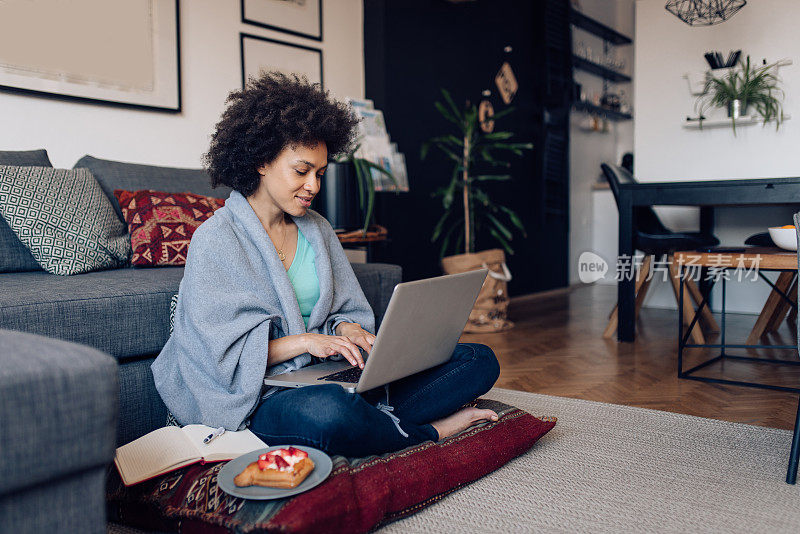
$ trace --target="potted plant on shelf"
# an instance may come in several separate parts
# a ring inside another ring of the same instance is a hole
[[[710,108],[726,108],[732,123],[734,135],[736,134],[736,120],[746,115],[749,107],[753,107],[765,124],[770,121],[775,121],[777,131],[783,120],[782,99],[784,95],[783,91],[779,86],[780,80],[774,72],[777,63],[756,67],[751,64],[749,55],[745,61],[739,61],[739,66],[730,69],[725,77],[719,78],[709,75],[701,94],[697,100],[696,105],[700,118],[701,129],[704,112]]]
[[[511,274],[505,264],[505,253],[514,254],[510,244],[513,238],[511,227],[525,234],[525,229],[519,217],[512,210],[493,201],[484,187],[487,183],[511,180],[510,174],[497,174],[492,169],[507,169],[511,164],[500,155],[514,154],[519,156],[534,146],[530,143],[509,143],[514,134],[508,131],[485,133],[480,125],[495,121],[512,112],[510,108],[480,120],[477,107],[467,102],[463,110],[456,106],[449,92],[441,89],[446,105],[435,101],[435,107],[442,116],[456,127],[457,135],[451,133],[432,138],[422,145],[421,158],[425,159],[431,147],[435,147],[454,163],[450,183],[433,193],[442,199],[443,212],[432,233],[431,241],[441,241],[440,253],[443,267],[446,273],[462,272],[488,266],[490,274],[479,296],[465,331],[470,332],[492,332],[505,330],[514,325],[506,320],[507,301],[506,286]],[[475,239],[477,232],[485,229],[502,248],[475,252]],[[444,256],[454,251],[456,255]]]
[[[360,144],[351,151],[335,161],[329,162],[320,192],[320,210],[337,230],[350,230],[356,227],[361,229],[362,235],[366,236],[372,219],[374,205],[375,189],[372,173],[373,170],[387,176],[397,185],[394,176],[384,168],[368,160],[356,155]],[[358,196],[358,206],[356,206],[354,199]]]

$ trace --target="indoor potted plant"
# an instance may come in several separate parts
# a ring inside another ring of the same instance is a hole
[[[372,171],[379,172],[387,176],[396,184],[394,176],[384,168],[368,160],[355,155],[361,145],[357,145],[354,149],[335,161],[329,162],[323,181],[319,195],[320,199],[319,209],[337,230],[350,230],[357,227],[361,228],[362,234],[366,235],[372,219],[374,205],[375,189]],[[357,196],[358,206],[354,203]]]
[[[444,118],[456,127],[457,134],[448,134],[435,137],[423,144],[421,154],[424,160],[431,147],[435,147],[454,163],[450,183],[435,192],[434,196],[441,197],[443,212],[432,233],[431,241],[441,241],[440,253],[443,267],[446,273],[461,272],[488,266],[490,275],[479,296],[465,331],[472,332],[502,331],[513,326],[505,317],[507,306],[506,283],[511,278],[505,263],[505,253],[514,254],[510,244],[513,238],[511,226],[524,234],[525,230],[520,218],[510,209],[494,202],[483,186],[489,182],[508,181],[512,176],[483,170],[510,167],[510,163],[500,156],[509,154],[522,155],[524,150],[532,149],[532,143],[509,143],[514,134],[510,132],[484,132],[481,124],[493,122],[512,112],[510,108],[480,120],[477,107],[467,102],[463,110],[456,106],[449,92],[441,89],[446,105],[435,101],[435,107]],[[475,252],[475,235],[483,229],[503,248]],[[454,251],[456,255],[444,256]]]
[[[765,124],[769,121],[774,120],[778,129],[783,119],[782,99],[783,92],[779,85],[780,81],[775,73],[776,63],[756,67],[751,64],[749,55],[745,61],[739,61],[739,66],[729,69],[727,74],[720,78],[709,75],[704,86],[702,94],[697,98],[696,107],[699,113],[701,129],[704,111],[710,108],[727,108],[735,134],[736,119],[746,115],[748,108],[754,108]]]

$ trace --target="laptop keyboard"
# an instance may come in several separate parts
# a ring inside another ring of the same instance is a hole
[[[362,374],[363,370],[357,367],[354,367],[347,369],[318,378],[317,380],[332,381],[350,383],[358,383]]]

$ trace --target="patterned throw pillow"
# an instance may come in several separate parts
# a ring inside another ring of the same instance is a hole
[[[170,336],[173,332],[174,328],[174,318],[177,306],[178,299],[180,295],[176,293],[172,297],[170,302],[169,323],[169,330]]]
[[[174,329],[174,318],[178,300],[179,295],[177,293],[172,296],[170,303],[169,322],[169,332],[171,336]],[[165,426],[181,426],[180,424],[171,412],[168,409],[167,416]]]
[[[212,216],[215,211],[224,205],[224,200],[190,193],[171,193],[148,190],[133,191],[115,190],[114,193],[119,203],[125,220],[129,228],[133,253],[132,264],[138,266],[185,265],[188,248],[193,233],[200,224]]]
[[[494,410],[500,415],[498,422],[481,424],[438,442],[427,441],[394,453],[363,458],[333,457],[333,471],[323,484],[296,496],[277,500],[247,500],[227,495],[217,486],[217,476],[224,463],[196,464],[129,487],[124,486],[115,468],[110,468],[106,485],[109,520],[148,530],[176,532],[253,533],[276,532],[332,532],[351,533],[370,532],[385,524],[413,514],[437,502],[450,493],[498,469],[514,458],[526,452],[557,423],[555,418],[538,418],[513,406],[489,399],[477,399],[475,406]],[[476,506],[489,506],[493,503],[476,503]]]
[[[40,271],[41,267],[36,261],[29,250],[20,240],[0,215],[0,273],[11,272]],[[27,166],[53,167],[45,149],[17,151],[0,151],[0,165]]]
[[[130,245],[125,226],[117,217],[111,204],[90,172],[85,169],[70,170],[40,167],[0,166],[0,213],[40,265],[49,273],[67,275],[123,266],[130,256]]]

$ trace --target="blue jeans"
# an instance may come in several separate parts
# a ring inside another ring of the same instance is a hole
[[[394,382],[390,384],[388,401],[383,387],[360,394],[347,392],[336,384],[303,387],[281,391],[262,401],[251,417],[249,429],[270,445],[287,444],[309,445],[332,454],[356,457],[392,452],[428,440],[438,441],[439,435],[430,422],[446,417],[491,388],[499,375],[499,364],[491,348],[480,344],[458,344],[449,362]],[[375,405],[380,402],[392,405],[394,414],[407,437],[400,432],[390,417]]]

